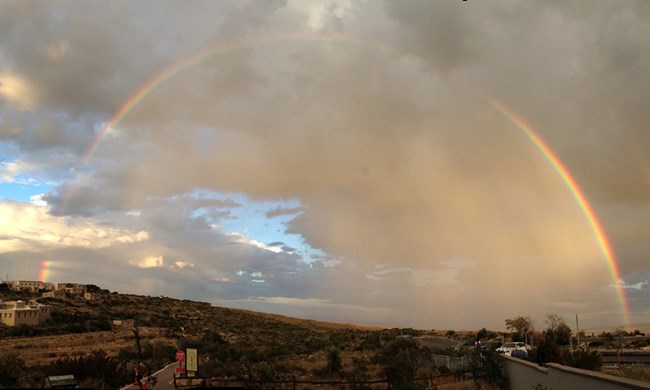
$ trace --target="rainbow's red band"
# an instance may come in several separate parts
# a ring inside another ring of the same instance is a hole
[[[526,134],[526,135],[539,150],[558,173],[568,187],[576,201],[586,217],[589,223],[601,250],[606,260],[617,290],[617,293],[625,316],[626,326],[631,323],[629,306],[624,289],[621,283],[620,271],[610,244],[605,232],[596,215],[583,192],[567,168],[553,151],[542,139],[526,121],[503,103],[493,97],[489,101],[493,107],[494,107]]]

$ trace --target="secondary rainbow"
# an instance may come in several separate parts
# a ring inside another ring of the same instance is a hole
[[[631,323],[629,306],[623,286],[621,284],[620,270],[616,261],[615,256],[605,232],[594,211],[583,192],[567,168],[553,151],[534,130],[533,127],[506,105],[495,98],[491,98],[487,101],[524,133],[553,167],[565,183],[575,199],[588,221],[600,248],[607,262],[612,278],[613,278],[624,316],[627,326]]]
[[[408,53],[380,41],[332,32],[307,34],[302,33],[288,32],[254,37],[236,42],[223,43],[207,47],[183,59],[160,71],[152,77],[124,102],[110,119],[102,128],[86,150],[80,165],[84,164],[95,152],[101,141],[111,129],[117,126],[121,120],[158,86],[182,72],[215,56],[254,46],[258,44],[279,43],[294,40],[310,42],[318,41],[326,43],[331,42],[345,43],[363,47],[373,48],[396,55],[408,55]]]

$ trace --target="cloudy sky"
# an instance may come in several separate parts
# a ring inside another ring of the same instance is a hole
[[[529,314],[541,328],[545,313],[559,313],[571,324],[576,313],[585,327],[650,324],[650,1],[498,1],[222,1],[156,2],[1,1],[0,6],[0,268],[1,278],[93,283],[114,291],[194,299],[220,305],[322,320],[430,329],[503,329],[505,318]],[[534,143],[526,128],[538,135],[549,153]],[[611,243],[615,267],[601,244]],[[560,167],[578,184],[573,189]],[[576,191],[587,199],[581,206]]]

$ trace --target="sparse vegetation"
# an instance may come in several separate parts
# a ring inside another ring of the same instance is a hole
[[[633,365],[624,366],[619,369],[612,369],[604,370],[608,374],[613,375],[621,377],[650,383],[650,367],[640,364],[635,364]]]
[[[117,388],[130,381],[129,375],[135,366],[142,364],[151,372],[173,361],[175,351],[180,348],[195,348],[199,350],[199,376],[276,382],[313,379],[357,382],[350,388],[365,389],[371,387],[363,382],[386,378],[394,388],[415,389],[430,386],[434,378],[450,374],[449,368],[436,367],[432,359],[432,352],[465,358],[475,386],[498,387],[504,383],[494,348],[486,348],[501,334],[482,328],[476,332],[446,331],[423,331],[412,329],[373,329],[350,325],[330,324],[212,306],[207,303],[161,297],[149,297],[112,293],[97,286],[98,300],[91,302],[73,295],[63,300],[49,298],[40,300],[54,307],[52,318],[40,326],[0,327],[0,366],[1,386],[41,386],[45,375],[73,373],[84,387]],[[551,361],[588,369],[598,369],[602,363],[598,354],[590,350],[569,351],[567,345],[572,332],[559,316],[548,315],[546,330],[535,334],[537,354],[530,357],[543,363]],[[532,320],[526,316],[505,320],[514,338],[532,336]],[[34,294],[0,291],[0,297],[5,298],[4,293],[11,294],[11,299],[34,299]],[[610,333],[605,335],[605,342],[621,340]],[[627,374],[642,378],[643,374],[638,368]],[[477,340],[483,340],[485,347],[479,349],[473,344]],[[97,376],[92,372],[105,372],[106,376]],[[2,374],[11,369],[12,375]],[[635,339],[639,345],[645,340]]]
[[[373,360],[382,347],[401,336],[417,336],[422,332],[412,329],[368,329],[363,327],[321,323],[239,310],[214,307],[206,303],[160,297],[149,297],[112,293],[97,287],[98,299],[92,302],[71,294],[65,299],[38,299],[54,308],[51,319],[39,326],[1,327],[2,342],[0,356],[10,351],[3,346],[11,346],[16,356],[25,356],[29,361],[20,360],[28,370],[17,369],[20,374],[12,385],[40,386],[44,377],[52,372],[72,373],[87,386],[113,388],[128,382],[126,376],[136,364],[143,364],[151,371],[172,362],[177,348],[193,347],[199,349],[200,369],[199,376],[283,380],[296,377],[306,379],[317,377],[345,380],[376,379],[383,377],[382,364]],[[89,366],[110,372],[115,381],[107,381],[88,374],[84,367]],[[25,292],[8,292],[11,296],[2,295],[3,299],[34,299],[36,294]],[[124,328],[113,324],[113,320],[123,321],[134,320],[135,324]],[[84,339],[82,343],[74,342],[80,337]],[[28,342],[35,337],[40,341]]]

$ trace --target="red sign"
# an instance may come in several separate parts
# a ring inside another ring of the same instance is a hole
[[[178,373],[183,373],[185,372],[185,368],[183,367],[176,367],[175,372]]]
[[[178,350],[175,356],[177,361],[179,362],[183,362],[185,359],[185,352],[182,350]]]

